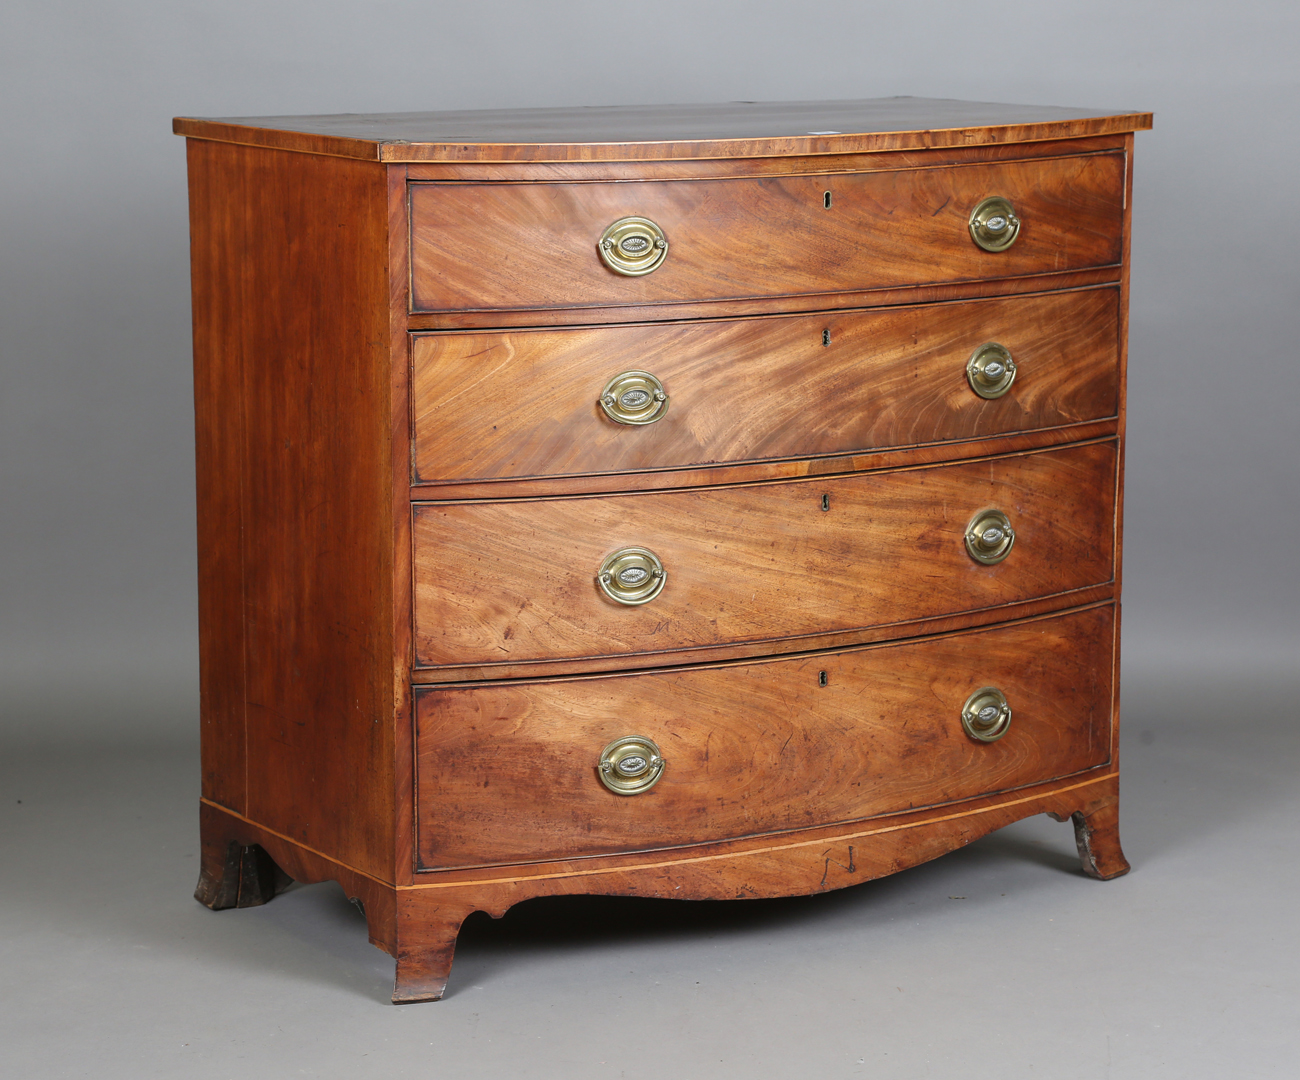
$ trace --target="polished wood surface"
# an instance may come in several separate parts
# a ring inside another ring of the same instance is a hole
[[[905,97],[878,99],[786,103],[744,102],[721,104],[546,108],[444,112],[223,118],[175,118],[174,131],[180,135],[380,161],[483,161],[648,160],[682,158],[753,157],[874,151],[1082,137],[1150,128],[1151,113],[1102,111]]]
[[[761,658],[777,652],[784,657],[842,649],[899,639],[947,633],[962,629],[981,627],[1111,600],[1118,594],[1113,582],[1107,582],[987,608],[903,620],[849,629],[788,636],[775,643],[768,639],[751,642],[731,642],[657,653],[641,653],[630,659],[625,655],[599,656],[575,660],[560,658],[413,668],[411,676],[414,687],[461,683],[465,681],[531,679],[616,672],[630,668],[636,670]]]
[[[413,311],[516,309],[642,305],[840,291],[1019,276],[1119,263],[1125,159],[1114,152],[1034,161],[836,175],[630,184],[411,184],[412,302]],[[624,277],[607,269],[597,254],[597,241],[610,222],[632,215],[653,219],[668,237],[668,256],[660,267],[644,277]],[[1000,253],[985,252],[970,239],[967,221],[975,205],[991,194],[1009,198],[1023,222],[1015,245]]]
[[[233,891],[225,881],[230,845],[260,847],[279,869],[298,882],[338,881],[346,894],[362,902],[371,942],[397,958],[393,1002],[438,1001],[447,986],[459,926],[471,912],[482,910],[498,918],[516,903],[538,896],[586,893],[681,899],[742,899],[813,894],[844,888],[927,862],[1017,820],[1043,813],[1075,823],[1076,837],[1086,833],[1087,853],[1081,860],[1084,872],[1096,877],[1114,877],[1128,870],[1114,826],[1118,807],[1118,776],[1110,767],[1081,775],[939,808],[886,816],[859,823],[664,852],[425,874],[416,884],[394,887],[356,871],[300,843],[207,802],[201,803],[204,874],[222,895]]]
[[[942,305],[748,320],[530,331],[415,335],[411,349],[415,483],[653,470],[756,460],[823,456],[1055,427],[1115,416],[1118,408],[1118,291],[1105,289]],[[615,423],[596,402],[606,382],[621,371],[641,369],[658,376],[671,398],[664,417],[643,427]],[[966,377],[966,364],[975,348],[992,340],[1009,348],[1019,369],[1011,392],[992,402],[975,395]]]
[[[386,658],[393,703],[389,724],[392,753],[393,857],[393,880],[400,884],[409,881],[413,865],[413,751],[411,737],[413,710],[411,683],[413,583],[412,579],[410,494],[411,456],[409,342],[407,311],[409,307],[409,245],[407,241],[407,178],[404,166],[394,166],[382,170],[387,190],[388,345],[390,486],[389,491],[392,567],[390,601],[391,653]]]
[[[199,522],[201,693],[205,797],[375,874],[394,874],[393,685],[392,675],[394,562],[390,446],[388,207],[384,173],[361,163],[192,140],[189,146]]]
[[[473,162],[415,162],[404,165],[409,181],[506,181],[521,182],[627,180],[690,180],[745,176],[849,173],[975,163],[1065,156],[1108,151],[1124,151],[1127,135],[1118,134],[1017,143],[971,143],[952,147],[874,151],[868,156],[861,153],[837,153],[757,157],[687,158],[627,161],[598,160]]]
[[[544,658],[655,654],[705,646],[782,638],[990,607],[1112,580],[1116,446],[1102,443],[955,465],[764,485],[613,496],[481,503],[415,505],[415,661],[421,665],[505,662]],[[594,580],[606,555],[629,546],[648,548],[663,562],[667,581],[659,597],[637,608],[607,600]],[[962,537],[973,514],[991,506],[1008,513],[1018,536],[1009,558],[993,567],[979,564],[967,554]]]
[[[1118,424],[1116,417],[992,436],[910,446],[865,449],[852,453],[813,457],[704,464],[692,468],[455,481],[419,481],[409,490],[414,501],[495,499],[658,490],[736,484],[806,477],[825,477],[890,468],[900,468],[964,460],[996,454],[1016,453],[1116,436]]]
[[[705,899],[806,894],[853,884],[918,864],[1030,813],[1073,821],[1084,872],[1105,879],[1127,871],[1117,829],[1118,576],[1132,135],[1150,116],[894,100],[874,103],[316,118],[267,123],[177,120],[190,149],[199,494],[203,784],[199,900],[214,908],[263,904],[289,881],[335,880],[364,906],[372,941],[396,957],[395,1002],[441,997],[462,919],[537,896],[579,892]],[[618,278],[600,264],[594,242],[611,219],[635,212],[658,218],[669,234],[669,261],[647,279]],[[602,598],[594,572],[609,551],[633,544],[656,549],[670,573],[662,596],[629,609]],[[614,427],[595,405],[606,379],[629,368],[656,371],[673,398],[666,420],[645,429]],[[654,736],[670,765],[646,795],[615,797],[598,783],[595,757],[614,736]],[[1010,345],[1021,369],[1010,396],[986,403],[966,387],[965,360],[984,339]],[[972,688],[997,683],[1012,697],[1012,732],[989,746],[962,735],[958,712]],[[1010,252],[983,253],[968,238],[969,208],[989,193],[1010,197],[1025,225]],[[961,534],[973,513],[994,504],[1011,514],[1018,540],[1007,562],[986,568],[967,557]]]
[[[995,279],[860,289],[829,293],[808,293],[738,299],[593,307],[528,308],[469,311],[411,312],[409,324],[411,331],[594,325],[756,317],[765,315],[810,313],[836,310],[935,303],[1088,288],[1119,283],[1121,272],[1119,264]]]
[[[672,847],[822,825],[930,806],[1035,783],[1103,765],[1110,755],[1109,669],[1113,644],[1111,609],[1103,606],[1072,615],[924,641],[772,662],[585,679],[432,689],[417,694],[417,847],[421,868],[505,863]],[[662,778],[645,794],[616,795],[601,785],[595,768],[607,743],[634,733],[654,740],[667,763]],[[1001,688],[1013,706],[1008,734],[990,745],[976,742],[961,729],[960,714],[967,697],[985,685]]]
[[[240,339],[246,331],[225,317],[239,292],[238,247],[241,233],[248,242],[247,229],[231,219],[236,154],[210,143],[188,142],[189,193],[195,417],[198,636],[200,669],[200,739],[203,796],[242,813],[247,810],[246,688],[243,577],[243,501],[239,480],[245,467],[242,397],[243,378]]]

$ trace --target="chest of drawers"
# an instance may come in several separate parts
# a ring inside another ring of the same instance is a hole
[[[545,894],[593,893],[700,899],[803,894],[844,887],[921,863],[1028,814],[1073,818],[1084,871],[1106,879],[1128,869],[1117,839],[1117,666],[1130,164],[1133,135],[1150,116],[906,99],[861,102],[175,121],[189,141],[198,489],[203,784],[201,901],[214,908],[265,903],[286,880],[337,880],[365,909],[372,941],[396,956],[395,1002],[441,997],[462,919]]]

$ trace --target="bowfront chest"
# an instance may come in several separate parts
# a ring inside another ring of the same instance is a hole
[[[700,899],[805,894],[853,885],[925,861],[1028,814],[1073,819],[1084,871],[1105,879],[1126,871],[1117,831],[1117,656],[1131,149],[1149,115],[901,99],[801,104],[176,120],[189,143],[198,481],[203,780],[201,901],[214,908],[265,903],[286,880],[336,880],[365,907],[372,942],[396,956],[395,1002],[441,997],[462,919],[544,894],[598,893]]]

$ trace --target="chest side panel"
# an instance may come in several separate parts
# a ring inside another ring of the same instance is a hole
[[[198,141],[190,144],[194,220],[195,353],[198,443],[200,599],[203,648],[205,771],[222,775],[204,790],[213,801],[346,864],[391,880],[393,872],[393,513],[392,508],[387,180],[382,165]],[[217,744],[238,747],[238,753],[216,753]]]

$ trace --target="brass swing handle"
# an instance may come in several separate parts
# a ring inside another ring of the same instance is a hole
[[[619,219],[608,226],[599,239],[597,247],[601,259],[609,269],[623,276],[641,276],[651,273],[663,263],[668,253],[667,239],[662,229],[649,218],[630,216]]]
[[[998,509],[987,509],[975,515],[968,525],[964,535],[966,549],[971,558],[984,565],[994,565],[1006,559],[1015,543],[1016,535],[1007,515]]]
[[[1010,390],[1017,373],[1017,366],[1009,350],[997,342],[987,342],[976,349],[969,359],[966,368],[968,381],[974,393],[987,400],[994,400],[1003,396]]]
[[[1002,738],[1008,731],[1012,716],[1011,708],[1004,693],[996,687],[983,687],[970,696],[963,707],[961,718],[962,726],[967,735],[979,742],[990,743]]]
[[[984,198],[972,211],[969,220],[969,229],[973,241],[985,251],[998,252],[1008,249],[1017,239],[1022,222],[1016,215],[1010,201],[1000,196]]]
[[[613,377],[603,389],[598,400],[606,415],[617,423],[627,425],[649,425],[662,418],[669,406],[669,398],[663,385],[657,377],[645,371],[632,370],[623,372]]]
[[[661,777],[665,766],[665,762],[656,744],[650,739],[640,736],[626,736],[609,743],[602,752],[597,769],[598,776],[607,789],[621,795],[635,795],[649,790]]]
[[[660,594],[666,581],[666,572],[659,558],[647,548],[630,547],[616,551],[605,558],[597,572],[596,581],[601,590],[609,599],[626,606],[636,606],[647,603]]]

